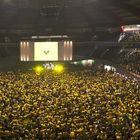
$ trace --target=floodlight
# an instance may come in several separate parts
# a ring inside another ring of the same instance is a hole
[[[59,73],[63,72],[64,70],[64,69],[63,65],[56,65],[54,68],[55,71]]]
[[[43,67],[41,66],[36,66],[35,69],[36,72],[39,73],[43,71]]]

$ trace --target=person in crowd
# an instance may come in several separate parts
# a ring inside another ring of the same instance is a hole
[[[86,140],[107,139],[111,140],[118,139],[123,139],[125,140],[133,138],[133,134],[140,129],[140,89],[137,81],[132,81],[114,73],[102,72],[80,71],[82,72],[68,72],[57,74],[47,70],[43,75],[38,75],[32,72],[1,72],[0,75],[0,138],[5,140],[14,138],[21,139],[35,139],[58,140],[71,139]]]
[[[129,71],[134,73],[135,74],[139,75],[140,77],[140,55],[139,51],[130,55],[126,55],[125,53],[120,56],[120,63],[122,67]]]

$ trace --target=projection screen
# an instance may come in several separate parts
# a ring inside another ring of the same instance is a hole
[[[48,42],[25,41],[21,41],[20,46],[20,60],[23,61],[71,61],[73,57],[73,43],[74,42],[70,41]]]
[[[35,42],[34,45],[34,61],[58,61],[58,42]]]

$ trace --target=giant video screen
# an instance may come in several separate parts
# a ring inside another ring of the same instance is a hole
[[[34,42],[34,61],[58,61],[58,42]]]

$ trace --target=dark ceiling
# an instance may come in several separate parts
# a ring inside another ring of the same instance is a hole
[[[0,37],[6,36],[17,37],[26,37],[34,35],[67,35],[74,39],[79,38],[88,38],[92,39],[92,38],[96,37],[96,34],[108,33],[112,33],[119,32],[121,25],[130,24],[140,24],[140,0],[0,0]]]

